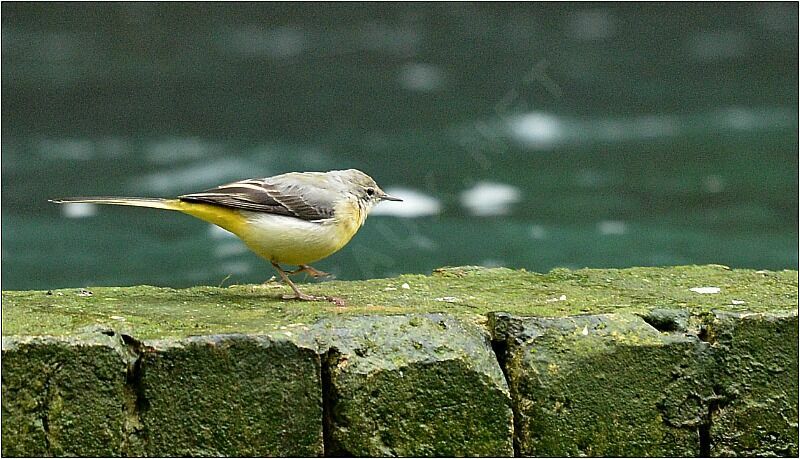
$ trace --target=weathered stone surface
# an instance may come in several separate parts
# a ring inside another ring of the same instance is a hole
[[[320,359],[316,351],[283,337],[232,335],[217,335],[165,341],[146,341],[142,349],[140,392],[141,434],[149,456],[319,456],[323,451]]]
[[[715,456],[775,456],[798,457],[798,317],[796,312],[779,314],[763,313],[755,314],[716,312],[707,327],[707,338],[714,346],[719,363],[714,388],[719,400],[712,407],[712,420],[710,434],[710,455]]]
[[[275,284],[175,289],[141,286],[2,293],[3,351],[3,455],[319,455],[325,437],[327,454],[392,455],[511,455],[510,397],[481,325],[491,311],[504,310],[513,316],[494,314],[492,327],[500,360],[509,371],[517,417],[517,452],[540,455],[797,455],[797,271],[738,270],[714,265],[655,268],[556,270],[543,274],[500,268],[459,267],[438,269],[430,276],[405,274],[396,278],[305,284],[308,293],[346,297],[346,309],[327,302],[282,301],[287,287]],[[511,316],[541,317],[522,320]]]
[[[709,396],[704,388],[706,362],[710,359],[709,346],[696,338],[677,334],[662,334],[635,315],[621,314],[592,315],[563,318],[517,318],[500,313],[491,315],[490,321],[495,339],[506,346],[504,361],[517,419],[515,438],[522,456],[697,456],[700,452],[700,431],[708,422],[705,401]]]
[[[513,418],[507,386],[485,331],[476,325],[441,314],[422,315],[355,317],[325,320],[311,330],[319,336],[320,349],[329,349],[327,370],[324,376],[329,405],[326,410],[328,454],[362,456],[513,456]]]
[[[118,336],[109,336],[98,333],[69,337],[2,337],[2,414],[2,456],[119,456],[125,452],[126,420],[128,415],[125,408],[127,371],[133,358]]]
[[[654,309],[679,309],[694,315],[712,311],[771,312],[796,309],[798,302],[798,271],[763,271],[732,269],[717,265],[704,266],[646,267],[623,269],[556,269],[544,274],[503,268],[458,267],[436,269],[430,276],[406,274],[395,278],[355,281],[334,281],[302,285],[308,294],[341,297],[347,301],[347,308],[340,308],[329,302],[300,302],[280,299],[289,289],[279,284],[237,285],[224,288],[201,286],[185,289],[162,288],[147,286],[123,287],[93,287],[90,294],[77,289],[42,291],[2,291],[3,331],[5,335],[69,335],[82,326],[101,324],[141,340],[233,333],[264,334],[295,325],[310,325],[321,319],[344,316],[442,313],[469,319],[497,310],[520,316],[563,317],[584,314],[619,313],[643,314]],[[718,294],[697,294],[691,287],[713,286],[721,289]]]

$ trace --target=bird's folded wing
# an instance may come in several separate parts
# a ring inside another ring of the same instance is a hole
[[[219,186],[202,192],[185,195],[178,197],[183,201],[208,203],[233,208],[257,212],[263,212],[294,217],[309,221],[322,220],[331,218],[334,212],[332,196],[323,189],[319,189],[297,180],[283,180],[274,178],[250,179]]]

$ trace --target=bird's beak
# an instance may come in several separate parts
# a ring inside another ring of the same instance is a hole
[[[392,196],[387,194],[383,194],[382,196],[381,194],[381,200],[396,201],[402,201],[402,199],[397,197]]]

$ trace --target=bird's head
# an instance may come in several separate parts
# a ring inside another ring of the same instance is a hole
[[[371,210],[373,206],[384,200],[393,201],[403,201],[400,198],[389,195],[380,188],[375,181],[368,175],[356,169],[347,169],[349,170],[337,171],[340,175],[342,182],[346,184],[349,193],[358,200],[360,206],[367,211]]]

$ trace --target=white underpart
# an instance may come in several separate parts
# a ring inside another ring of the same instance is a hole
[[[297,218],[266,213],[241,211],[251,223],[248,235],[240,235],[241,239],[258,254],[274,262],[297,265],[311,263],[327,256],[339,249],[339,235],[332,220],[327,220],[312,222]]]

